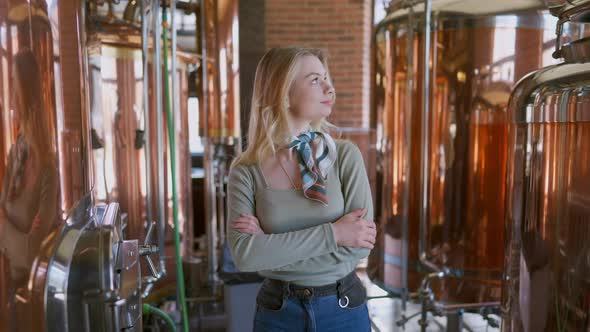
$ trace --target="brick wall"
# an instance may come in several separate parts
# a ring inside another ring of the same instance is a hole
[[[323,48],[327,50],[329,55],[329,64],[337,94],[337,101],[330,121],[340,127],[368,127],[369,117],[369,92],[370,48],[372,9],[372,0],[265,0],[265,37],[267,50],[272,47],[294,45]]]
[[[265,51],[273,47],[293,45],[322,48],[328,52],[330,70],[333,77],[337,96],[337,100],[332,114],[328,120],[344,130],[342,137],[355,142],[363,154],[368,170],[374,169],[374,154],[370,147],[369,115],[370,109],[370,90],[371,46],[373,11],[373,0],[241,0],[239,16],[240,28],[240,81],[242,136],[247,135],[250,101],[256,65]],[[374,172],[368,171],[372,186],[374,184]]]
[[[328,51],[328,65],[333,78],[336,91],[336,102],[329,121],[344,129],[341,137],[353,141],[363,153],[371,187],[375,189],[375,154],[370,145],[371,133],[368,129],[369,125],[371,70],[371,44],[373,20],[373,0],[264,0],[264,27],[265,48],[293,45],[322,48]],[[249,19],[241,15],[240,20],[246,19],[245,25],[249,25]],[[241,93],[251,94],[252,90]],[[249,45],[242,42],[242,47]]]

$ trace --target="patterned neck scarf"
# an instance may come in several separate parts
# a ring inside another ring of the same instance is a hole
[[[327,175],[337,156],[335,142],[329,134],[310,130],[295,137],[288,147],[295,150],[298,156],[299,166],[302,178],[302,189],[305,197],[309,199],[321,202],[327,207],[328,201],[326,186]],[[315,139],[320,139],[313,154],[311,144]]]

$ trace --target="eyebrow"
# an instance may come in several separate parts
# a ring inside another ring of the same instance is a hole
[[[303,78],[306,78],[310,76],[315,75],[322,77],[321,76],[327,75],[327,72],[323,75],[320,74],[315,72],[311,72],[313,73],[310,73]]]

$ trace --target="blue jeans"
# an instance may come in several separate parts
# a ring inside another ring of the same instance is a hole
[[[318,297],[314,296],[296,296],[292,294],[282,295],[280,289],[269,287],[264,283],[257,298],[257,305],[254,323],[254,332],[323,332],[328,331],[349,332],[370,332],[371,328],[366,301],[366,292],[359,280],[356,284],[347,286],[343,292],[341,301],[336,294]]]

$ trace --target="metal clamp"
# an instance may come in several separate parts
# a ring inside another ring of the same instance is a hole
[[[150,244],[154,226],[156,222],[151,222],[148,227],[146,237],[143,245],[140,246],[139,251],[139,255],[144,257],[146,260],[150,271],[151,277],[147,277],[143,278],[143,283],[146,284],[146,287],[142,293],[143,298],[147,297],[153,287],[153,283],[154,283],[163,277],[162,271],[158,271],[150,256],[150,255],[154,254],[159,253],[159,247],[155,245]]]
[[[552,54],[553,59],[557,59],[561,58],[561,39],[563,31],[563,25],[568,21],[566,20],[562,18],[563,19],[559,19],[556,25],[556,34],[555,49],[553,53]]]

